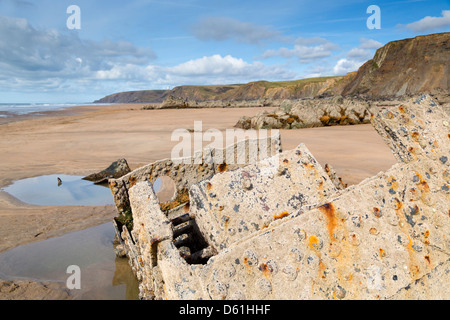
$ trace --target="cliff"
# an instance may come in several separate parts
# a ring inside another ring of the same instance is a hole
[[[146,102],[159,103],[165,100],[167,96],[167,90],[144,90],[140,91],[136,91],[122,92],[109,95],[102,98],[98,100],[94,101],[94,103],[139,103]]]
[[[423,93],[449,94],[448,76],[450,72],[450,33],[439,33],[391,42],[376,51],[374,58],[366,62],[358,71],[354,79],[344,89],[341,95],[360,95],[370,98],[397,97],[405,95],[415,95]]]
[[[178,98],[188,101],[204,102],[209,101],[248,101],[262,99],[288,99],[311,98],[320,95],[331,96],[339,93],[354,77],[356,73],[350,73],[345,76],[312,78],[290,81],[273,82],[265,81],[258,81],[245,84],[215,85],[188,85],[175,87],[171,90],[151,90],[135,91],[116,93],[95,101],[95,103],[160,103],[169,97]]]
[[[347,96],[359,96],[371,99],[391,98],[429,93],[445,96],[449,93],[448,76],[450,69],[450,33],[439,33],[390,42],[378,50],[373,58],[360,67],[358,71],[349,73],[345,76],[323,77],[278,82],[258,81],[242,84],[218,85],[189,85],[176,87],[171,90],[150,90],[115,93],[94,102],[99,103],[160,103],[169,97],[182,99],[191,102],[224,101],[247,101],[263,99],[270,100],[312,98],[338,95]]]

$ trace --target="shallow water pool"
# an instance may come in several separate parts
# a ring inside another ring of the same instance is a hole
[[[0,279],[25,279],[41,281],[56,281],[65,283],[71,274],[66,273],[68,266],[75,265],[81,268],[81,290],[71,290],[71,294],[77,299],[93,300],[102,299],[138,299],[138,283],[126,258],[116,258],[113,246],[115,232],[113,222],[102,225],[37,242],[17,247],[0,254]],[[92,206],[111,205],[115,203],[108,185],[97,185],[89,181],[83,180],[81,176],[59,175],[53,174],[19,180],[2,189],[23,202],[35,205],[59,205]],[[162,188],[163,182],[159,177],[152,186],[156,193]]]
[[[81,290],[74,289],[70,292],[76,299],[93,300],[111,299],[126,300],[138,299],[138,283],[126,258],[116,258],[113,248],[113,242],[115,234],[112,222],[98,226],[37,242],[19,246],[13,249],[0,253],[0,278],[7,279],[26,279],[42,281],[57,281],[65,283],[71,274],[66,273],[68,266],[75,265],[79,267],[81,272]]]
[[[53,174],[24,179],[16,181],[12,184],[4,188],[3,191],[7,192],[23,202],[36,205],[64,205],[97,206],[114,204],[113,197],[108,186],[96,185],[89,181],[83,180],[81,176],[61,175]],[[62,181],[58,184],[58,178]]]
[[[1,190],[5,191],[21,201],[29,204],[38,205],[58,205],[81,206],[93,206],[114,205],[114,200],[108,185],[107,184],[97,185],[90,181],[84,180],[82,176],[62,175],[52,174],[18,180]],[[159,177],[153,185],[153,189],[157,192],[162,187],[162,182]]]

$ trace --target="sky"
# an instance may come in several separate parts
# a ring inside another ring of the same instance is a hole
[[[391,41],[440,32],[450,32],[450,0],[427,0],[371,1],[355,0],[346,1],[324,0],[149,0],[68,0],[0,0],[0,103],[80,103],[91,102],[113,93],[136,90],[169,89],[180,85],[231,84],[262,80],[273,81],[293,80],[312,77],[344,75],[348,72],[356,71],[364,62],[372,58],[378,48]],[[72,4],[80,10],[72,11]]]

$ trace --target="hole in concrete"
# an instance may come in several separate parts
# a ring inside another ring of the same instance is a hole
[[[163,206],[162,208],[165,213],[172,224],[173,228],[173,243],[178,249],[181,257],[185,259],[188,264],[206,264],[210,257],[217,253],[208,245],[194,218],[189,215],[189,199],[187,190],[181,190],[174,201]]]
[[[198,227],[194,218],[189,217],[187,212],[176,218],[179,220],[172,220],[174,227],[174,244],[180,251],[180,255],[190,264],[206,264],[212,254],[208,250],[208,245]],[[187,219],[179,219],[184,216]],[[187,220],[183,222],[179,222],[177,221]]]
[[[158,199],[160,203],[171,201],[174,197],[176,193],[176,187],[175,183],[171,178],[166,176],[161,176],[163,177],[158,177],[153,184],[153,188]]]

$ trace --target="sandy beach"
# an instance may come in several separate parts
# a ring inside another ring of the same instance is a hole
[[[214,128],[221,130],[232,128],[241,115],[252,116],[259,112],[262,108],[141,110],[143,105],[135,104],[105,106],[81,106],[36,117],[29,116],[24,119],[14,120],[0,125],[0,188],[6,186],[15,180],[49,174],[87,175],[105,168],[112,162],[120,158],[126,158],[131,170],[162,158],[169,158],[171,150],[176,143],[170,140],[172,131],[178,128],[192,129],[195,121],[203,121],[203,130]],[[303,142],[322,165],[331,164],[347,184],[355,184],[388,168],[396,162],[389,149],[370,125],[329,127],[295,130],[281,130],[283,150],[290,149]],[[4,192],[0,192],[0,252],[22,244],[45,239],[110,221],[116,214],[114,206],[87,207],[73,206],[36,206],[23,203]]]

